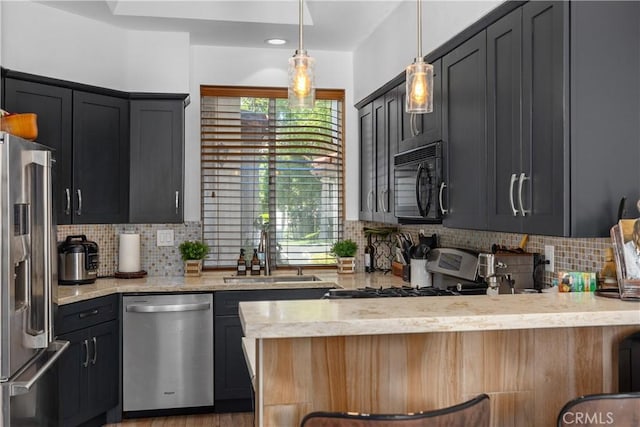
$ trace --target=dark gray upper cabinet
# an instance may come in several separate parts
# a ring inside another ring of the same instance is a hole
[[[183,201],[184,135],[184,100],[163,100],[155,99],[153,100],[132,100],[130,104],[131,122],[130,145],[131,162],[130,177],[129,223],[178,223],[183,221]]]
[[[55,149],[54,157],[56,161],[53,176],[53,196],[57,224],[109,223],[119,223],[128,221],[129,135],[128,99],[75,90],[69,88],[21,79],[5,78],[4,105],[5,109],[16,112],[35,112],[38,116],[38,141]]]
[[[636,120],[640,114],[638,81],[640,46],[636,28],[640,22],[640,6],[634,2],[530,2],[487,28],[488,102],[487,106],[488,162],[488,229],[546,235],[582,237],[606,237],[611,224],[615,223],[618,203],[623,196],[638,201],[640,176],[637,162],[640,157],[640,132]],[[623,59],[620,67],[610,67]],[[598,60],[593,59],[593,52],[598,52]]]
[[[488,230],[520,232],[522,225],[518,195],[520,177],[523,170],[522,163],[523,156],[521,138],[522,111],[521,106],[522,82],[522,9],[517,9],[487,28],[487,152],[488,190],[487,194]]]
[[[573,2],[568,5],[571,13],[569,40],[565,41],[570,50],[569,60],[570,82],[566,82],[567,68],[564,69],[564,97],[571,100],[570,108],[565,107],[563,183],[570,183],[570,191],[565,190],[562,198],[565,208],[564,234],[583,237],[608,236],[609,229],[617,219],[617,208],[621,198],[626,197],[629,202],[628,215],[634,217],[639,216],[635,206],[640,197],[640,65],[640,2],[613,2],[599,1],[595,2]]]
[[[360,155],[359,159],[360,183],[359,219],[370,221],[373,219],[373,213],[374,175],[374,156],[373,103],[370,103],[359,110],[359,115]]]
[[[548,235],[563,235],[565,228],[565,213],[564,196],[569,190],[569,183],[564,180],[565,172],[569,172],[564,157],[564,102],[563,65],[565,38],[564,33],[567,4],[559,2],[530,2],[522,7],[523,74],[522,109],[522,167],[517,187],[519,214],[522,218],[522,231],[530,233]]]
[[[410,150],[429,143],[442,140],[442,62],[440,58],[432,63],[434,68],[433,107],[432,113],[418,114],[405,112],[406,90],[404,82],[396,88],[398,99],[399,109],[401,116],[398,124],[400,133],[397,153]]]
[[[376,99],[359,110],[360,152],[360,220],[375,221],[389,223],[396,222],[393,207],[394,200],[393,183],[393,157],[396,153],[399,135],[398,122],[400,118],[399,101],[396,90],[392,90],[386,94]]]
[[[73,207],[74,223],[126,223],[128,219],[129,187],[129,110],[128,100],[89,92],[74,91],[73,96]]]
[[[486,193],[487,157],[485,128],[486,122],[486,31],[482,31],[443,57],[442,65],[443,101],[443,137],[445,156],[444,189],[443,209],[448,210],[443,218],[443,224],[448,227],[478,229],[486,229]]]
[[[55,160],[53,171],[53,197],[55,217],[58,224],[71,224],[71,205],[72,171],[71,167],[72,155],[71,150],[72,128],[72,90],[65,88],[10,78],[5,78],[4,83],[4,107],[7,111],[20,113],[31,112],[37,114],[38,134],[37,142],[55,149],[53,156]]]

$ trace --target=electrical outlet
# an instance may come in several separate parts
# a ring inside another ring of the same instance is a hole
[[[163,246],[173,246],[174,244],[174,230],[169,229],[167,230],[157,230],[157,245],[158,247]]]
[[[549,261],[545,265],[545,271],[553,272],[555,271],[554,254],[554,246],[552,245],[545,245],[544,247],[544,251],[545,261]]]

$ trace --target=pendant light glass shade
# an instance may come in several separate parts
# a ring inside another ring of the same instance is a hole
[[[288,99],[290,108],[313,108],[315,101],[315,60],[307,54],[303,47],[303,0],[299,0],[299,48],[295,52],[294,56],[289,59],[288,74]]]
[[[405,111],[408,113],[431,113],[433,110],[433,66],[423,61],[422,52],[421,0],[417,0],[417,36],[418,54],[413,63],[406,68],[406,92]]]
[[[415,62],[406,68],[406,93],[405,110],[409,113],[431,113],[433,109],[433,66],[423,61],[422,58],[417,58]]]
[[[305,51],[296,50],[295,55],[289,59],[288,76],[288,98],[290,107],[301,108],[313,108],[315,101],[315,59],[307,55]]]

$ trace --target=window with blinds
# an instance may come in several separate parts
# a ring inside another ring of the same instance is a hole
[[[249,264],[255,248],[259,247],[261,232],[267,229],[269,237],[269,258],[272,266],[327,265],[335,262],[329,252],[333,242],[343,237],[343,112],[344,90],[317,90],[315,108],[305,110],[288,108],[287,89],[264,89],[225,87],[201,87],[201,187],[203,238],[211,250],[204,267],[235,267],[241,248]]]

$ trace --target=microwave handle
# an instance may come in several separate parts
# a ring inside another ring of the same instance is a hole
[[[449,210],[448,209],[444,209],[443,204],[443,190],[448,187],[444,181],[442,182],[441,182],[439,190],[439,201],[441,213],[442,215],[446,215],[447,214]]]

